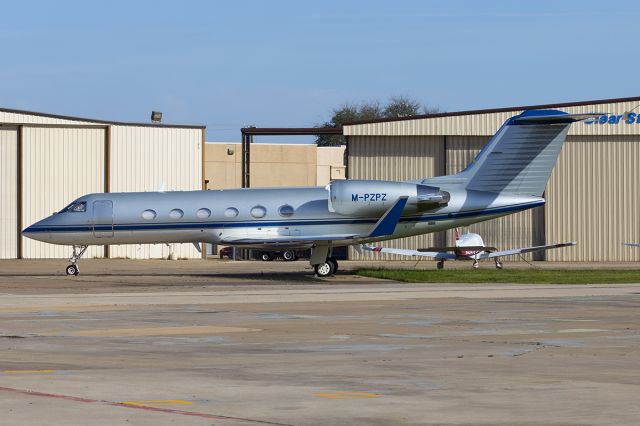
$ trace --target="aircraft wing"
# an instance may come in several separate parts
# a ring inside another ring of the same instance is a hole
[[[478,259],[483,259],[515,255],[538,251],[547,250],[551,249],[571,246],[575,246],[577,242],[569,242],[565,243],[562,243],[546,245],[529,247],[525,248],[521,248],[499,251],[479,253],[477,256]]]
[[[457,256],[453,253],[432,251],[432,252],[408,249],[401,249],[381,247],[373,247],[366,245],[361,245],[360,248],[365,251],[380,253],[384,253],[408,256],[421,257],[428,257],[437,259],[452,260],[456,259]]]
[[[640,244],[630,243],[626,243],[623,245],[627,246],[634,247],[640,247]]]
[[[357,244],[368,239],[388,236],[393,234],[409,197],[403,196],[398,199],[380,218],[366,234],[347,233],[341,234],[309,236],[276,236],[258,237],[254,238],[242,236],[229,236],[221,241],[222,244],[236,245],[241,245],[249,247],[266,247],[270,246],[289,247],[310,247],[318,243],[323,243],[330,242],[334,245],[348,245]]]

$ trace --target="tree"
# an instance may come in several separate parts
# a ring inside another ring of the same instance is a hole
[[[383,108],[379,101],[372,101],[360,103],[345,103],[340,107],[333,110],[333,114],[330,120],[315,127],[341,127],[345,124],[357,121],[363,121],[390,118],[399,118],[422,114],[434,113],[441,111],[436,107],[428,107],[415,100],[405,96],[396,96],[389,99],[388,103]],[[317,146],[338,146],[346,143],[345,138],[339,135],[318,135],[316,140]]]

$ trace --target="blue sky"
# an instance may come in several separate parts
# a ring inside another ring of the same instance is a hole
[[[0,106],[123,121],[148,121],[151,109],[164,111],[164,122],[207,124],[207,141],[239,141],[241,126],[251,124],[264,127],[311,126],[329,118],[333,108],[350,101],[383,100],[402,94],[447,111],[640,95],[640,2],[566,1],[314,1],[237,1],[108,1],[6,2],[3,6],[3,23],[0,27]]]

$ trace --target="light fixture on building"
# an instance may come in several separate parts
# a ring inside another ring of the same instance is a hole
[[[158,111],[152,111],[151,116],[151,121],[155,123],[160,123],[162,119],[162,112]]]

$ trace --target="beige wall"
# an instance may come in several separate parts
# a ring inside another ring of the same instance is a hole
[[[322,186],[327,184],[330,179],[343,179],[345,171],[344,162],[344,147],[337,147],[319,148],[315,145],[275,144],[254,143],[251,147],[251,160],[250,177],[251,187],[306,186]],[[218,189],[237,188],[241,187],[241,143],[206,143],[205,179],[209,180],[208,189]]]

